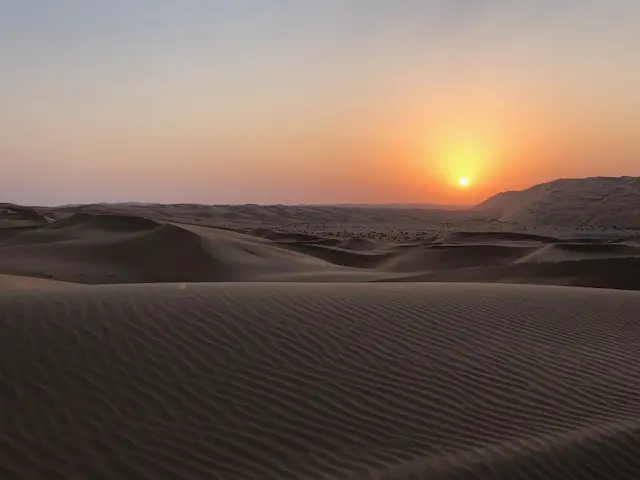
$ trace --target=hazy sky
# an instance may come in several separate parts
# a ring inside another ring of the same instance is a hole
[[[472,203],[498,191],[516,189],[560,177],[640,175],[640,5],[639,0],[133,0],[0,0],[0,200],[31,204],[52,204],[103,201],[142,201],[220,203],[411,202]],[[467,190],[455,186],[459,176],[468,176],[472,184]]]

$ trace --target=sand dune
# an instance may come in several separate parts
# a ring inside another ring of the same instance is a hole
[[[55,221],[35,225],[0,228],[0,274],[91,284],[232,281],[333,281],[350,282],[373,281],[460,281],[547,284],[635,289],[640,288],[640,280],[634,272],[640,263],[640,245],[634,235],[560,238],[526,232],[445,230],[430,236],[415,236],[393,241],[381,236],[330,236],[260,227],[236,229],[191,224],[130,215],[78,213]]]
[[[470,232],[464,231],[459,231],[447,235],[440,240],[443,243],[464,243],[474,242],[472,243],[488,242],[492,243],[497,242],[503,243],[520,242],[551,243],[556,243],[560,241],[558,238],[519,232],[489,231],[474,231]]]
[[[620,243],[635,246],[640,246],[640,235],[633,235],[635,236],[625,237],[625,238],[613,241],[610,243]]]
[[[62,287],[75,286],[76,284],[39,278],[15,276],[16,275],[6,275],[0,274],[0,292],[4,291],[21,290],[43,289],[58,288]]]
[[[47,277],[83,283],[119,283],[244,280],[275,273],[281,274],[331,269],[331,265],[315,257],[296,253],[286,249],[272,247],[270,243],[260,238],[218,229],[169,223],[133,216],[77,214],[63,220],[13,236],[0,245],[3,256],[0,260],[0,269],[7,273],[38,276],[38,272],[45,272]]]
[[[640,292],[535,286],[447,284],[221,284],[100,286],[0,294],[0,372],[3,424],[0,436],[0,478],[96,478],[147,479],[273,478],[390,479],[410,478],[635,479],[640,469],[640,371]]]
[[[128,214],[138,216],[148,216],[151,212],[155,218],[166,221],[179,218],[187,223],[212,222],[219,226],[244,226],[251,228],[259,224],[271,226],[279,225],[284,226],[300,223],[343,225],[348,224],[358,225],[409,223],[445,223],[485,218],[484,213],[468,210],[434,209],[380,206],[356,207],[333,205],[211,205],[187,204],[93,204],[56,207],[32,207],[41,215],[59,219],[78,213],[101,214]]]
[[[622,228],[640,228],[640,177],[627,177],[595,177],[579,179],[560,179],[531,187],[522,191],[503,192],[488,199],[474,208],[478,211],[492,211],[503,221],[517,222],[521,224],[602,226]]]
[[[0,227],[4,226],[5,223],[10,222],[12,226],[16,226],[18,223],[25,226],[46,223],[46,217],[35,208],[22,206],[9,203],[0,203]]]

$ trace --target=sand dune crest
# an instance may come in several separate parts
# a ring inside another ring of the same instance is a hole
[[[605,233],[554,237],[522,231],[463,230],[431,232],[398,230],[390,236],[368,232],[363,225],[354,230],[335,231],[334,235],[314,234],[309,230],[296,231],[285,225],[281,228],[267,227],[238,228],[186,223],[187,214],[169,219],[163,206],[127,206],[117,213],[80,211],[58,219],[38,224],[10,223],[0,228],[0,274],[89,284],[188,282],[283,281],[291,282],[436,281],[460,281],[547,284],[630,289],[640,289],[640,282],[633,270],[640,259],[640,248],[636,235],[630,232],[615,236]],[[208,207],[214,212],[221,208],[228,214],[265,211],[271,216],[279,212],[288,212],[289,207],[255,208],[251,206]],[[328,207],[295,207],[297,213],[323,217],[332,212],[346,217],[349,209]],[[202,216],[205,206],[164,206],[170,211],[200,212]],[[355,219],[373,213],[354,208],[351,213]],[[400,212],[404,210],[380,209],[373,211],[377,216],[389,211]],[[148,208],[149,217],[131,214]]]

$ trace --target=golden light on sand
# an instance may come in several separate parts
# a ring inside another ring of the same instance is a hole
[[[470,183],[469,178],[467,177],[460,177],[459,180],[459,185],[462,187],[467,187]]]

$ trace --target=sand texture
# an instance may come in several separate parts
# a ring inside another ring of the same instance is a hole
[[[0,293],[0,372],[3,424],[0,434],[0,479],[286,479],[637,479],[640,471],[640,332],[640,292],[543,286],[454,284],[345,284],[220,283],[183,285],[117,285]]]
[[[501,220],[523,224],[601,226],[623,228],[640,228],[640,177],[625,177],[594,177],[578,179],[560,179],[531,187],[522,191],[503,192],[488,199],[475,207],[476,211],[494,211]]]
[[[67,282],[63,282],[38,278],[16,276],[14,275],[6,275],[0,274],[0,291],[26,290],[39,289],[44,289],[65,287],[74,286],[75,284]]]
[[[550,228],[511,230],[474,219],[443,223],[440,216],[450,213],[421,211],[410,214],[426,219],[384,224],[381,216],[404,218],[403,209],[341,209],[337,207],[251,207],[255,219],[232,227],[222,225],[214,207],[194,206],[125,206],[99,207],[110,211],[100,213],[83,211],[60,216],[60,211],[44,213],[30,212],[24,207],[18,211],[24,218],[8,218],[0,229],[0,274],[88,284],[187,282],[282,282],[447,281],[545,284],[628,289],[640,289],[640,231],[586,230],[556,231]],[[303,224],[272,223],[272,218],[279,210],[294,209]],[[333,217],[333,223],[312,223],[313,219]],[[200,224],[194,223],[196,212],[200,212]],[[36,215],[46,219],[33,224]],[[203,216],[208,207],[209,217]]]

